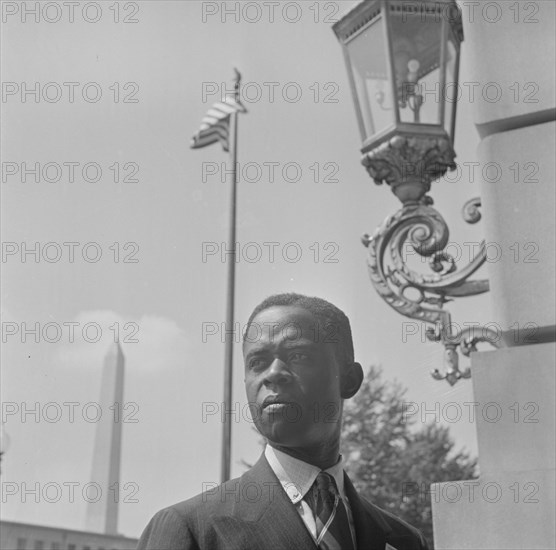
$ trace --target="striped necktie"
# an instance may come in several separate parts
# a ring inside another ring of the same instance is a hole
[[[315,514],[317,539],[316,543],[320,550],[355,550],[346,509],[340,496],[334,479],[330,474],[320,471],[310,491],[306,494],[305,498]]]

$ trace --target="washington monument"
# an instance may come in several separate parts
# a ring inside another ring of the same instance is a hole
[[[90,531],[113,535],[117,535],[120,470],[124,376],[124,357],[119,343],[113,343],[105,358],[102,376],[99,404],[102,415],[97,425],[94,448],[91,480],[103,492],[91,499],[96,500],[100,496],[97,502],[89,502],[87,506],[86,529]]]

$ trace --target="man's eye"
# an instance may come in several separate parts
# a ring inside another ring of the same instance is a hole
[[[249,368],[252,369],[256,370],[264,368],[266,364],[266,360],[262,358],[253,358],[249,363]]]
[[[297,352],[290,354],[290,360],[298,362],[305,362],[309,361],[310,358],[308,354]]]

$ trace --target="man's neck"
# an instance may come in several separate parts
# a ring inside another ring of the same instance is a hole
[[[339,445],[335,445],[334,448],[325,448],[320,447],[313,449],[288,447],[284,447],[270,442],[268,444],[275,449],[304,462],[315,466],[322,470],[325,470],[335,465],[338,461],[340,457],[339,450]]]

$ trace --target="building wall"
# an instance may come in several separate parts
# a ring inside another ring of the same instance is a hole
[[[77,531],[16,522],[0,521],[0,550],[135,550],[138,540],[121,536],[115,536],[83,531]]]

